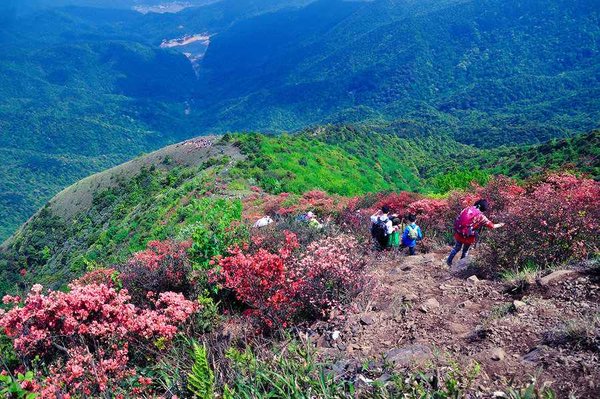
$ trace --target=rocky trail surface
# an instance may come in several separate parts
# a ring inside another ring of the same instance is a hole
[[[316,341],[321,355],[337,374],[356,375],[364,381],[375,380],[385,383],[392,371],[421,370],[433,367],[457,367],[466,373],[477,361],[481,369],[474,383],[482,397],[492,396],[494,392],[509,385],[524,386],[536,378],[539,385],[550,385],[562,398],[573,394],[578,398],[600,397],[600,346],[599,338],[600,292],[598,269],[559,271],[533,282],[525,291],[510,290],[505,283],[480,279],[470,272],[468,265],[459,263],[457,269],[449,270],[444,263],[445,251],[439,251],[410,257],[399,254],[383,254],[370,267],[367,287],[352,303],[349,310],[332,314],[331,321],[314,324],[312,339]]]

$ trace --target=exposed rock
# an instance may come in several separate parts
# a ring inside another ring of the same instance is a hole
[[[341,332],[337,330],[335,331],[331,334],[331,339],[334,341],[340,338],[341,333],[339,333]]]
[[[424,361],[430,358],[432,355],[430,348],[424,345],[418,344],[410,345],[400,348],[392,349],[386,353],[386,361],[390,362],[396,365],[406,367],[416,362]]]
[[[373,381],[372,379],[367,378],[361,374],[359,374],[356,379],[356,384],[358,387],[362,386],[366,386],[370,385]]]
[[[551,284],[552,283],[556,282],[573,275],[577,274],[578,273],[574,270],[557,270],[539,280],[539,284],[542,286],[547,286]]]
[[[514,308],[518,311],[526,307],[527,305],[526,303],[518,300],[514,300],[513,303]]]
[[[431,310],[432,310],[436,309],[440,307],[440,303],[434,298],[429,298],[424,302],[420,308],[420,310],[426,313]]]
[[[468,300],[461,302],[458,306],[462,308],[464,308],[468,309],[474,307],[475,304],[471,301],[469,300]]]
[[[362,317],[361,315],[360,322],[364,325],[372,325],[374,322],[374,320],[372,316],[368,315],[363,315]]]
[[[503,361],[506,355],[505,351],[501,348],[493,348],[490,353],[490,357],[491,359],[497,361]]]
[[[416,294],[410,293],[408,293],[403,296],[404,301],[410,302],[415,301],[419,298],[418,297]]]
[[[526,362],[537,363],[542,359],[544,353],[542,352],[544,351],[537,347],[535,347],[526,354],[521,357],[521,361],[522,360]]]
[[[384,311],[388,309],[390,305],[390,301],[386,300],[381,300],[377,302],[372,308],[373,311]]]
[[[333,364],[332,369],[333,372],[337,375],[342,375],[345,371],[350,362],[347,360],[341,359],[343,360],[339,360]]]
[[[467,278],[467,282],[471,284],[476,284],[480,281],[476,275],[473,275]]]

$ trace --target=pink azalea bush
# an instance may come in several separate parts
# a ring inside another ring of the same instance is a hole
[[[487,233],[482,259],[484,264],[496,271],[505,269],[516,270],[527,264],[532,264],[543,268],[573,260],[580,260],[600,251],[600,183],[590,179],[582,178],[567,174],[555,174],[521,188],[506,180],[498,187],[494,186],[486,188],[488,197],[492,199],[492,218],[507,223],[505,227]]]
[[[344,235],[323,239],[309,244],[305,251],[299,251],[299,244],[295,234],[286,231],[284,244],[276,252],[260,247],[252,252],[248,246],[244,248],[235,247],[231,249],[229,255],[219,258],[215,279],[225,288],[233,291],[237,299],[249,307],[245,313],[268,329],[288,326],[292,322],[325,316],[327,310],[339,304],[347,294],[360,288],[361,280],[358,273],[364,265],[355,237]]]
[[[187,252],[192,242],[177,242],[168,240],[166,241],[152,241],[148,243],[146,250],[135,253],[127,263],[116,266],[123,287],[127,289],[134,304],[144,304],[147,300],[147,293],[178,292],[189,294],[193,286],[189,279],[192,269],[192,265]]]
[[[40,374],[37,382],[42,398],[86,397],[100,395],[131,397],[142,393],[150,387],[146,384],[127,382],[136,376],[136,369],[131,354],[143,348],[153,346],[158,339],[165,345],[173,339],[178,330],[178,326],[188,320],[198,307],[195,303],[187,300],[179,293],[162,293],[152,298],[153,308],[141,309],[130,303],[130,297],[126,290],[119,290],[102,284],[78,285],[72,284],[70,292],[51,291],[43,295],[41,285],[35,285],[21,305],[19,298],[7,296],[3,298],[4,303],[13,305],[12,309],[0,312],[0,327],[7,336],[13,340],[15,350],[27,359],[41,358],[47,366],[48,373],[45,377]]]
[[[573,260],[584,259],[598,252],[600,245],[600,183],[591,179],[564,173],[548,175],[523,185],[510,178],[499,176],[492,179],[484,187],[474,185],[470,190],[453,192],[445,199],[424,198],[414,194],[404,192],[382,196],[371,206],[355,210],[361,199],[352,199],[343,214],[345,225],[351,225],[353,231],[360,227],[365,233],[369,224],[369,215],[385,204],[390,206],[393,212],[403,216],[410,213],[417,215],[418,221],[426,237],[421,244],[427,246],[431,239],[448,244],[452,241],[453,222],[462,209],[475,203],[478,199],[487,198],[490,208],[486,215],[491,221],[507,223],[504,228],[493,230],[484,230],[480,238],[481,246],[478,252],[482,265],[493,274],[505,270],[515,270],[531,264],[543,268]]]

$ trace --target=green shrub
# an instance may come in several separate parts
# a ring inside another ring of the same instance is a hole
[[[241,225],[242,211],[242,205],[240,200],[217,199],[205,197],[193,201],[191,208],[197,221],[184,230],[181,234],[191,236],[193,243],[190,251],[190,255],[196,269],[208,269],[210,266],[210,262],[215,256],[223,254],[228,248],[235,244],[240,242],[245,236],[245,228]]]
[[[354,390],[352,384],[337,379],[327,371],[325,365],[317,363],[314,350],[310,344],[302,344],[292,340],[290,343],[279,349],[264,356],[257,356],[248,348],[243,353],[231,347],[227,352],[226,357],[231,361],[234,374],[231,389],[235,398],[291,398],[300,399],[323,398],[350,398]]]

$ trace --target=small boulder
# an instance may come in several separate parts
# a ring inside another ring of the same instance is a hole
[[[494,348],[490,353],[490,357],[491,359],[497,361],[503,361],[506,355],[505,351],[501,348]]]
[[[440,303],[434,298],[429,298],[424,302],[420,308],[421,312],[427,313],[428,311],[436,309],[440,307]]]
[[[476,275],[473,275],[469,277],[468,276],[467,281],[468,283],[474,285],[478,283],[480,281]]]
[[[547,286],[553,283],[561,280],[578,273],[574,270],[557,270],[539,280],[539,284],[542,286]]]
[[[385,355],[386,361],[399,366],[407,367],[414,363],[421,363],[430,359],[432,355],[432,352],[430,348],[424,345],[418,344],[415,344],[389,350]]]
[[[475,305],[472,301],[468,300],[465,301],[460,303],[457,305],[461,308],[464,308],[469,309],[474,307]]]
[[[408,293],[404,295],[403,300],[409,302],[416,301],[418,298],[419,297],[415,294],[411,293]]]
[[[370,325],[374,324],[374,320],[372,316],[368,315],[362,315],[360,319],[361,324],[366,325]]]
[[[340,334],[341,335],[340,331],[336,330],[331,334],[331,339],[334,341],[340,338]]]
[[[513,302],[513,306],[517,312],[518,311],[524,309],[527,305],[525,302],[517,300],[514,300]]]

